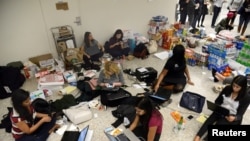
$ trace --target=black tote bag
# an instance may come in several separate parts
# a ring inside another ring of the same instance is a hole
[[[188,91],[187,91],[185,92],[184,92],[181,98],[180,102],[180,106],[188,109],[195,112],[200,113],[201,113],[204,105],[205,101],[206,98],[203,96],[199,94]]]

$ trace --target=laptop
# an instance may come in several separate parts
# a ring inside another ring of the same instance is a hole
[[[82,132],[76,131],[65,131],[62,137],[61,141],[85,141],[88,131],[89,127],[89,125],[87,126],[80,131]]]
[[[125,129],[124,131],[124,135],[131,141],[140,141],[140,139],[136,136],[135,135],[130,129]]]
[[[111,131],[115,128],[112,127],[109,127],[105,129],[104,132],[109,139],[111,141],[142,141],[136,136],[135,135],[132,131],[128,129],[124,129],[123,131],[124,132],[116,136],[111,135],[110,132]]]
[[[227,109],[223,107],[208,100],[207,101],[207,105],[208,109],[215,112],[224,116],[226,116],[230,114],[230,111]]]
[[[170,99],[172,92],[173,91],[165,89],[161,87],[160,87],[157,92],[153,93],[154,94],[149,95],[150,98],[157,103],[162,103]]]

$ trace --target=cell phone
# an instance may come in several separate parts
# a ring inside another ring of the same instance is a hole
[[[194,116],[190,115],[187,117],[189,121],[190,120],[194,118],[192,117]]]
[[[112,84],[108,84],[108,88],[113,88],[113,85]]]

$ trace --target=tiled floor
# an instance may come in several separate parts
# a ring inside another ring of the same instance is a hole
[[[164,117],[163,134],[162,132],[161,141],[192,141],[195,134],[201,125],[202,124],[195,119],[199,116],[199,114],[187,110],[179,106],[179,101],[182,93],[172,95],[173,102],[168,106],[160,110]],[[212,100],[212,101],[216,98],[217,94],[212,91],[212,87],[219,84],[216,84],[207,78],[211,76],[210,70],[204,69],[200,67],[193,67],[189,66],[192,81],[196,84],[194,86],[188,85],[186,86],[185,91],[190,91],[198,93],[205,96],[208,100]],[[79,125],[80,129],[87,125],[90,125],[90,129],[94,131],[92,141],[109,141],[103,132],[103,128],[110,126],[110,124],[116,120],[111,114],[111,112],[115,108],[108,108],[107,111],[99,111],[95,109],[92,109],[93,113],[97,115],[97,117],[95,117],[91,120],[86,122]],[[151,56],[145,60],[135,59],[131,61],[125,61],[123,65],[124,65],[124,69],[129,68],[134,69],[138,67],[146,67],[150,66],[155,68],[159,73],[167,60],[161,60],[157,58],[153,55],[149,55]],[[178,133],[174,133],[172,129],[174,128],[175,123],[173,119],[169,114],[173,111],[179,111],[185,118],[190,115],[192,115],[195,117],[191,120],[186,122],[184,130]],[[9,97],[6,99],[0,100],[1,105],[0,112],[0,116],[7,112],[6,107],[11,105]],[[214,29],[210,28],[212,15],[207,15],[204,24],[206,28],[206,33],[214,33]],[[36,89],[36,85],[35,80],[27,80],[23,87],[28,90],[32,91]],[[0,130],[0,141],[12,141],[13,139],[11,135],[4,132],[4,130]],[[247,111],[244,117],[243,124],[250,124],[250,110]],[[48,140],[51,141],[59,141],[62,136],[53,133]],[[132,93],[132,94],[136,94],[143,91],[143,89],[137,89],[130,87],[126,89]],[[126,80],[126,83],[129,87],[133,83],[126,74],[125,76]],[[223,10],[220,15],[217,21],[226,15],[227,11]],[[202,113],[209,114],[212,112],[207,109],[205,105]],[[236,26],[233,31],[237,36],[236,30],[237,26]],[[246,34],[250,34],[250,31],[248,27]],[[238,22],[238,16],[235,22],[235,26]]]

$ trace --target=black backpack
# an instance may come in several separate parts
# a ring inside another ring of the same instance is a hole
[[[8,113],[4,115],[3,116],[2,121],[1,119],[0,129],[6,129],[4,130],[8,133],[11,133],[12,125],[11,121],[10,116],[13,110],[13,108],[11,107],[7,107],[8,111]]]
[[[112,115],[118,119],[112,124],[114,127],[118,127],[122,122],[123,124],[124,117],[125,117],[129,120],[130,124],[125,126],[127,127],[131,126],[130,125],[133,121],[136,115],[135,105],[134,107],[134,105],[126,104],[122,104],[118,106],[117,105],[117,109],[112,111]]]
[[[25,76],[21,73],[20,69],[14,67],[0,66],[0,99],[3,99],[11,96],[12,92],[17,89],[21,87],[25,81],[26,80]]]
[[[134,49],[133,56],[141,59],[145,59],[148,58],[149,54],[148,47],[147,49],[146,43],[139,43]]]

